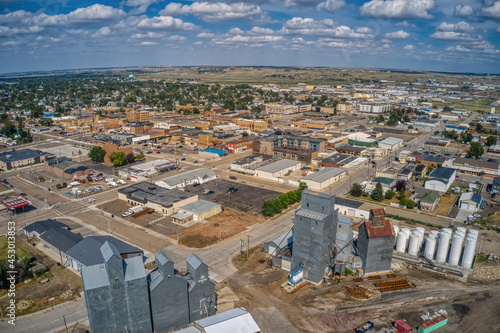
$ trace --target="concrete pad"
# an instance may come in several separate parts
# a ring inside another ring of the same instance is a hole
[[[288,320],[281,312],[274,307],[268,308],[259,308],[249,311],[261,329],[261,333],[300,333]]]
[[[230,302],[235,302],[239,300],[239,298],[237,296],[229,287],[226,286],[221,289],[221,290],[217,292],[218,298],[217,296],[217,301],[218,305],[223,303]]]

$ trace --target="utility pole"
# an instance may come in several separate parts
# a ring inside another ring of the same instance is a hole
[[[240,239],[240,261],[242,260],[243,246],[243,241],[244,240]]]
[[[66,333],[68,333],[67,322],[66,324],[65,316],[63,316],[64,323],[65,325]]]
[[[250,237],[251,236],[247,235],[247,262],[249,259],[249,247]]]

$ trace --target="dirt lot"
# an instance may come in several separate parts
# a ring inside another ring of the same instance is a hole
[[[396,319],[405,319],[410,326],[415,327],[425,322],[420,316],[428,312],[432,313],[441,309],[447,311],[450,323],[439,332],[496,332],[500,327],[500,318],[497,314],[500,309],[500,304],[497,300],[500,295],[500,281],[491,282],[477,281],[462,282],[434,273],[410,266],[402,265],[396,279],[406,279],[416,284],[415,288],[381,294],[374,286],[374,282],[392,280],[385,276],[380,280],[370,281],[366,279],[358,284],[373,290],[375,295],[372,300],[355,300],[346,293],[348,287],[353,285],[352,277],[345,277],[339,282],[321,286],[309,285],[290,295],[279,287],[286,280],[287,272],[271,268],[267,262],[267,255],[258,249],[236,275],[220,285],[228,285],[240,299],[235,305],[250,310],[265,307],[275,307],[301,332],[351,332],[359,325],[369,319],[376,324],[374,332],[385,332]],[[486,322],[483,318],[490,318]]]
[[[442,216],[448,216],[448,212],[449,212],[451,208],[457,200],[456,196],[451,195],[449,196],[441,196],[439,203],[434,212],[434,214]]]
[[[282,193],[248,185],[232,181],[218,179],[198,186],[189,186],[185,188],[185,191],[198,194],[200,198],[220,204],[224,207],[230,207],[246,213],[261,213],[263,201],[276,198]],[[211,190],[215,192],[210,195],[205,195],[201,194],[206,190]],[[235,192],[229,192],[226,190],[230,187],[235,187],[239,190]]]
[[[208,223],[203,224],[199,223],[181,230],[179,230],[178,234],[172,234],[171,237],[175,239],[179,236],[180,243],[188,247],[201,248],[217,243],[218,241],[226,239],[245,231],[247,227],[253,224],[262,222],[266,219],[261,215],[240,212],[240,211],[230,208],[225,208],[224,211],[219,214],[208,219]]]
[[[35,243],[38,243],[35,247],[27,244],[26,240],[18,238],[16,244],[36,257],[38,261],[51,268],[48,272],[39,277],[31,279],[28,283],[21,282],[16,285],[16,298],[18,306],[17,316],[39,311],[45,308],[70,300],[79,295],[82,290],[81,278],[77,275],[68,269],[57,266],[55,262],[36,247],[42,246],[36,240]],[[6,290],[0,290],[0,305],[4,310],[9,299]],[[46,278],[50,280],[42,285],[40,281]],[[55,298],[52,300],[48,299]]]
[[[114,215],[114,216],[121,217],[123,213],[125,213],[128,209],[133,207],[125,202],[125,201],[118,199],[115,200],[111,201],[98,205],[97,204],[97,208]],[[161,214],[155,212],[147,214],[134,218],[131,216],[124,218],[131,222],[141,226],[147,226],[151,222],[161,218],[162,216]]]

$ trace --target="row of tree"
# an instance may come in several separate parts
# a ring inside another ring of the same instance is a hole
[[[137,157],[132,153],[126,154],[122,152],[118,151],[110,154],[109,158],[111,163],[115,166],[120,166],[135,162],[136,158],[140,160],[144,158],[144,153],[140,152]],[[106,151],[100,146],[95,146],[89,151],[88,156],[92,161],[102,163],[106,155]]]
[[[305,182],[301,182],[298,189],[279,195],[278,198],[267,200],[263,203],[262,207],[262,211],[263,215],[268,217],[273,216],[276,214],[281,214],[282,210],[286,208],[293,203],[300,202],[302,195],[302,191],[308,187]]]

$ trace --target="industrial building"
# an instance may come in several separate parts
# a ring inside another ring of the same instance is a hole
[[[94,174],[94,170],[91,168],[81,163],[76,162],[67,157],[60,157],[56,158],[45,160],[44,165],[47,171],[62,178],[67,179],[74,179],[82,177],[85,178],[90,175]]]
[[[271,180],[282,177],[296,170],[300,170],[301,166],[301,162],[299,161],[286,159],[282,159],[272,163],[259,167],[255,169],[255,176],[262,178]]]
[[[301,179],[301,182],[305,182],[311,190],[321,191],[325,189],[346,176],[348,172],[343,169],[339,168],[332,168],[326,167],[328,168],[323,168],[316,172],[311,173]]]
[[[178,223],[183,224],[189,221],[201,221],[218,214],[222,211],[221,205],[213,202],[202,200],[197,201],[193,202],[179,208],[178,213],[172,216],[173,221]]]
[[[394,151],[403,146],[403,139],[396,138],[392,137],[390,137],[379,141],[379,148],[385,149],[389,151]]]
[[[248,333],[260,333],[261,329],[255,321],[250,313],[240,308],[236,308],[231,310],[203,319],[194,322],[194,326],[178,331],[176,333],[231,333],[235,332]]]
[[[300,265],[303,269],[303,278],[317,284],[322,282],[324,277],[331,273],[333,264],[332,261],[334,242],[336,238],[336,234],[338,218],[338,210],[335,209],[335,196],[317,192],[313,192],[307,189],[302,192],[301,207],[295,212],[294,225],[294,235],[292,259],[292,269]]]
[[[360,208],[365,204],[362,202],[349,199],[337,197],[335,201],[335,206],[338,210],[340,214],[350,217],[359,218],[365,220],[369,218],[369,211],[365,209]]]
[[[482,196],[478,194],[473,192],[465,192],[460,196],[459,201],[458,207],[465,210],[469,211],[476,212],[479,210],[482,200]]]
[[[194,321],[202,319],[215,314],[216,299],[215,284],[208,278],[208,267],[203,261],[192,253],[186,261],[188,271],[184,275],[174,269],[174,262],[162,251],[158,252],[155,256],[158,267],[147,276],[141,256],[123,259],[115,246],[107,241],[100,248],[103,263],[82,268],[81,272],[88,315],[92,333],[126,332],[135,333],[151,332],[164,333],[183,327]]]
[[[207,168],[199,168],[197,169],[191,170],[183,173],[168,177],[155,181],[155,184],[159,186],[167,189],[182,188],[189,185],[198,184],[202,184],[208,182],[217,178],[217,174],[213,171]]]
[[[159,173],[171,170],[176,167],[176,163],[171,161],[167,159],[159,159],[148,162],[134,165],[130,167],[122,168],[118,170],[118,176],[134,181],[138,182],[147,180],[147,177],[153,174]]]
[[[385,218],[385,210],[382,208],[370,210],[370,218],[363,223],[359,228],[357,246],[358,251],[363,263],[362,267],[365,275],[366,274],[385,271],[389,271],[391,267],[392,253],[394,242],[395,232],[391,221]]]
[[[449,188],[455,179],[456,175],[456,170],[454,169],[443,167],[438,167],[430,174],[428,179],[424,182],[424,188],[427,189],[440,192],[446,192]]]

